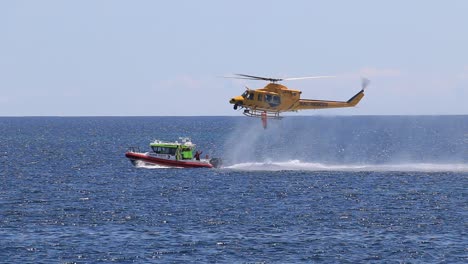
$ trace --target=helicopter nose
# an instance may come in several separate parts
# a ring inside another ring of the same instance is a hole
[[[243,104],[243,99],[245,99],[241,96],[236,97],[232,98],[231,98],[229,102],[231,104]]]

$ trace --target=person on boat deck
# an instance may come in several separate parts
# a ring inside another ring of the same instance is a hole
[[[203,152],[202,151],[200,152],[197,150],[195,154],[196,155],[194,155],[196,160],[200,160],[200,156]]]
[[[176,150],[176,160],[181,160],[182,159],[181,155],[181,151],[182,151],[179,145]]]

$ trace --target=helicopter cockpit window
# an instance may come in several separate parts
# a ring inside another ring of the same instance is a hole
[[[252,100],[254,99],[254,93],[249,93],[247,99]]]
[[[246,98],[248,95],[248,91],[245,91],[242,95],[243,98]]]
[[[268,102],[270,102],[272,100],[272,96],[268,94],[265,96],[265,100]]]

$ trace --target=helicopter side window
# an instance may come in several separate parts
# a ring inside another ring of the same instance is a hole
[[[264,97],[267,99],[264,99],[268,102],[270,102],[272,100],[272,96],[268,94]]]
[[[263,95],[262,94],[258,94],[257,100],[260,101],[262,101]]]
[[[248,100],[253,100],[254,98],[254,93],[249,93],[248,96]]]
[[[273,96],[273,101],[272,102],[276,104],[279,104],[280,103],[280,99],[279,96],[275,96],[277,95]]]

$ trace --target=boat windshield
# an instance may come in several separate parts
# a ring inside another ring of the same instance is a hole
[[[155,153],[160,154],[164,154],[175,155],[176,153],[176,148],[162,147],[157,146],[153,146],[152,149]]]

